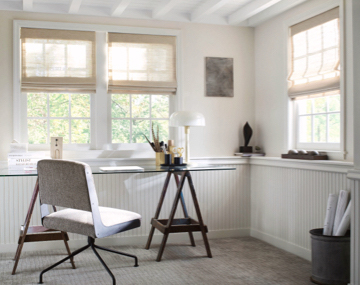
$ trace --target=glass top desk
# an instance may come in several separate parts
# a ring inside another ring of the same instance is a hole
[[[124,173],[150,173],[163,172],[167,173],[156,211],[154,216],[151,220],[151,228],[145,248],[149,250],[155,229],[159,230],[163,235],[163,237],[157,257],[156,261],[160,262],[170,233],[188,232],[190,240],[192,246],[195,246],[193,232],[201,232],[208,257],[212,257],[209,243],[207,237],[208,228],[204,223],[197,198],[195,189],[191,175],[192,171],[206,171],[235,170],[235,167],[228,167],[213,165],[201,165],[196,164],[180,167],[166,167],[147,165],[138,165],[144,169],[143,171],[136,170],[116,171],[102,171],[99,166],[91,166],[92,174],[100,174],[104,175]],[[28,211],[25,219],[24,226],[21,227],[17,250],[14,258],[15,262],[12,273],[15,274],[20,257],[23,245],[26,242],[53,240],[63,240],[69,255],[71,253],[67,243],[68,239],[67,233],[56,231],[39,226],[29,226],[32,214],[39,191],[39,186],[37,180]],[[169,217],[168,219],[159,219],[160,213],[169,184],[171,176],[174,176],[177,189]],[[190,217],[188,213],[182,191],[187,178],[197,217],[197,220]],[[37,171],[15,171],[4,168],[0,170],[0,177],[19,176],[37,176]],[[182,207],[184,218],[178,219],[174,218],[179,201]],[[76,268],[72,260],[71,260],[73,268]]]

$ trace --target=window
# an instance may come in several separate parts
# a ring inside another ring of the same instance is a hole
[[[290,98],[294,100],[295,114],[295,136],[296,148],[314,149],[337,150],[340,148],[341,135],[341,113],[340,70],[340,44],[339,11],[338,7],[290,27],[291,39],[291,70],[289,78],[289,86],[288,93]]]
[[[165,141],[169,138],[169,95],[175,94],[176,90],[175,50],[176,37],[162,36],[109,33],[108,39],[109,71],[108,69],[109,85],[108,92],[111,93],[112,107],[112,142],[115,143],[146,143],[145,135],[150,138],[152,127],[156,132],[159,128],[159,139]]]
[[[338,91],[325,93],[323,96],[309,99],[300,100],[297,102],[299,131],[298,136],[299,143],[340,143],[340,95]]]
[[[91,115],[90,110],[90,93],[95,93],[96,88],[95,59],[95,32],[88,32],[42,29],[21,28],[21,90],[26,97],[27,131],[27,140],[29,144],[49,144],[51,136],[63,136],[65,144],[90,144]],[[77,94],[84,91],[88,94]]]
[[[63,143],[67,144],[71,143],[76,144],[90,144],[90,124],[91,120],[90,115],[90,95],[86,94],[36,93],[27,93],[27,118],[28,140],[29,144],[49,144],[51,136],[59,136],[63,137]]]
[[[132,94],[112,94],[112,143],[147,143],[144,134],[149,138],[151,138],[150,133],[151,126],[153,126],[155,132],[159,128],[159,139],[166,142],[169,137],[169,95],[154,95]]]
[[[85,149],[99,149],[108,144],[124,144],[126,150],[126,144],[147,143],[144,135],[151,139],[152,126],[155,131],[159,128],[160,139],[166,141],[169,137],[169,115],[174,109],[175,95],[177,90],[176,69],[176,31],[173,35],[139,34],[141,28],[130,28],[136,33],[125,33],[117,32],[123,28],[111,28],[117,31],[107,31],[105,26],[98,26],[100,31],[63,29],[48,29],[46,23],[16,24],[24,21],[15,21],[15,34],[18,25],[20,57],[15,53],[15,58],[20,61],[19,77],[20,85],[14,84],[15,96],[15,121],[18,117],[19,125],[15,124],[15,136],[23,142],[29,142],[29,150],[39,150],[49,144],[51,136],[60,136],[64,138],[65,149]],[[49,26],[58,28],[65,24],[51,22]],[[16,99],[16,90],[20,90],[18,95],[19,105]],[[79,25],[81,27],[87,29],[86,25]]]

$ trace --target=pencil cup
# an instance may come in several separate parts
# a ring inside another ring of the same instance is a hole
[[[162,152],[157,152],[155,153],[156,155],[156,165],[159,166],[160,166],[160,165],[165,163],[165,154]]]
[[[163,164],[170,165],[172,162],[172,155],[170,154],[166,154],[165,153],[164,158],[165,163]]]
[[[174,163],[175,165],[179,165],[183,164],[183,157],[175,157],[174,159]]]

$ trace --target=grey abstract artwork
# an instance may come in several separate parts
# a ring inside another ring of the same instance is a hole
[[[205,57],[206,67],[206,96],[217,97],[234,97],[233,78],[233,58],[225,58],[209,57]]]

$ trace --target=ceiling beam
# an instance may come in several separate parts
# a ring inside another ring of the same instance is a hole
[[[23,0],[23,10],[26,11],[33,11],[33,0]]]
[[[309,0],[282,0],[282,1],[271,7],[265,11],[254,16],[248,19],[248,26],[255,27],[268,20],[294,7],[307,1]]]
[[[196,9],[191,13],[191,20],[194,21],[195,21],[206,15],[213,13],[227,3],[231,1],[232,0],[208,0],[202,5]]]
[[[281,1],[282,0],[256,0],[252,1],[248,4],[244,6],[234,13],[229,15],[228,18],[228,23],[231,25],[235,25],[240,23],[270,7]]]
[[[153,10],[152,15],[153,18],[160,18],[164,16],[166,14],[170,12],[170,10],[174,8],[179,2],[179,0],[167,0],[165,1],[164,1]]]
[[[74,14],[78,13],[82,0],[72,0],[70,4],[68,13]]]
[[[113,7],[111,12],[111,16],[120,16],[125,10],[129,5],[131,1],[132,0],[118,0],[116,4]]]

